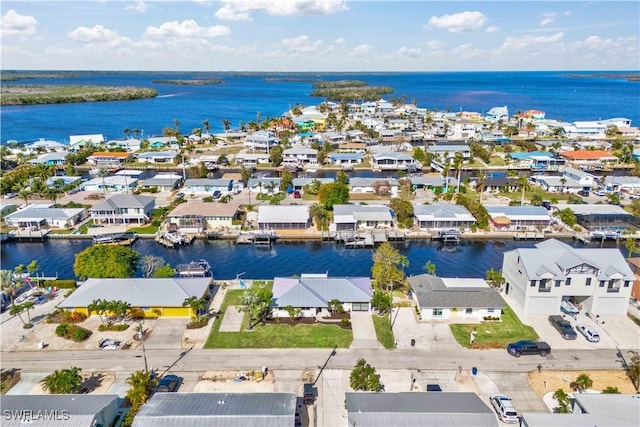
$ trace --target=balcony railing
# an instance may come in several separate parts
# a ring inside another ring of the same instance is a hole
[[[607,288],[607,293],[619,293],[620,291],[620,287],[614,287],[610,288]]]
[[[551,292],[551,287],[539,287],[538,290],[539,292],[543,292],[547,293]]]

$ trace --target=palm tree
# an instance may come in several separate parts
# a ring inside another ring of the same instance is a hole
[[[193,296],[186,298],[183,302],[183,307],[189,307],[191,310],[196,321],[200,320],[202,311],[206,308],[206,300],[203,298],[198,298]]]
[[[424,269],[426,270],[428,274],[433,275],[435,275],[436,271],[436,265],[430,260],[429,259],[425,265],[424,264]]]
[[[128,139],[132,131],[128,128],[125,128],[123,131],[123,132]]]
[[[15,303],[11,305],[9,312],[9,314],[13,316],[17,315],[20,319],[24,327],[27,324],[21,316],[22,312],[26,309],[25,308],[23,304],[15,304]]]
[[[151,395],[155,385],[155,380],[145,371],[136,371],[129,376],[126,381],[130,386],[130,388],[127,392],[126,395],[131,407],[131,411],[135,412],[148,400]]]
[[[96,299],[91,302],[87,307],[87,308],[89,315],[93,312],[95,312],[100,318],[102,324],[104,325],[104,320],[102,316],[106,311],[108,306],[108,302],[104,299]]]
[[[35,306],[35,302],[33,301],[26,301],[22,304],[21,304],[23,308],[26,312],[28,317],[28,322],[24,326],[31,325],[30,310]]]
[[[559,388],[553,393],[552,397],[558,402],[558,406],[554,410],[556,413],[567,414],[572,412],[570,406],[570,397],[563,389]]]
[[[82,381],[82,377],[80,374],[82,368],[75,367],[68,369],[56,370],[41,381],[43,390],[48,391],[52,394],[71,394],[78,393],[81,389]]]
[[[222,123],[226,134],[227,133],[229,132],[231,127],[230,122],[228,119],[224,119],[223,118]]]
[[[525,193],[529,188],[529,183],[526,175],[521,175],[518,179],[518,186],[520,187],[521,191],[521,202],[520,206],[524,206],[524,197]]]
[[[0,270],[0,288],[3,294],[8,295],[12,304],[13,300],[16,290],[16,284],[13,276],[13,272],[10,270]]]
[[[593,382],[587,373],[582,373],[576,378],[575,385],[579,392],[582,392],[588,389],[593,386]]]
[[[319,230],[321,229],[324,221],[325,215],[325,211],[323,206],[319,203],[313,203],[309,208],[309,212],[314,221],[316,225],[316,229]]]
[[[208,134],[211,127],[210,126],[209,121],[210,120],[206,119],[202,121],[203,127],[205,130],[206,134]]]
[[[26,266],[27,272],[28,272],[30,277],[34,275],[35,273],[36,277],[36,284],[38,284],[38,279],[37,274],[40,269],[40,266],[37,260],[33,260]]]
[[[102,178],[102,183],[103,195],[106,199],[106,188],[105,177],[109,176],[110,172],[107,168],[102,167],[98,169],[98,171],[97,176]]]
[[[626,239],[625,246],[628,252],[628,259],[629,259],[634,255],[632,254],[636,251],[635,242],[633,238],[630,237]]]

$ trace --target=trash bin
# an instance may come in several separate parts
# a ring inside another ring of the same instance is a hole
[[[472,375],[475,376],[476,376],[478,371],[477,367],[472,367]]]
[[[411,342],[410,340],[411,347],[415,347],[416,342],[415,339],[411,339]]]

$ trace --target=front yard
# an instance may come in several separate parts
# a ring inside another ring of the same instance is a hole
[[[537,340],[538,336],[534,329],[527,325],[523,324],[515,314],[509,307],[505,307],[500,321],[486,321],[479,324],[451,324],[450,328],[457,342],[462,346],[466,348],[482,349],[493,348],[505,348],[508,343],[515,342],[521,340]],[[476,331],[474,343],[470,343],[471,331]]]

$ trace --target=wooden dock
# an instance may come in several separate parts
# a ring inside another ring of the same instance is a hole
[[[535,232],[537,231],[531,232],[525,231],[523,232],[516,232],[514,235],[514,240],[542,240],[545,238],[545,234],[540,232]]]

